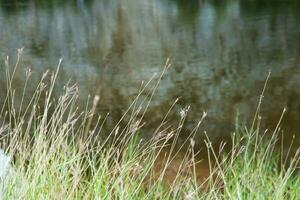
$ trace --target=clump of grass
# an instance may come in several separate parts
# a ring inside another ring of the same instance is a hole
[[[211,168],[212,173],[215,177],[210,177],[216,181],[210,183],[210,187],[215,189],[209,191],[209,198],[236,199],[297,199],[300,197],[299,186],[300,177],[297,171],[300,159],[300,153],[299,149],[295,152],[291,153],[289,148],[288,153],[284,153],[282,149],[278,148],[280,143],[279,139],[280,125],[286,111],[285,107],[274,131],[261,131],[260,127],[261,121],[261,115],[260,110],[263,97],[270,74],[269,73],[262,92],[252,124],[250,128],[240,127],[236,122],[236,130],[232,137],[231,144],[231,150],[224,154],[217,153],[211,146],[208,139],[206,143],[212,158],[217,161],[214,168]],[[221,145],[220,150],[221,152],[224,146]]]
[[[232,139],[231,152],[224,154],[222,145],[219,153],[213,148],[208,138],[206,142],[210,159],[210,175],[204,183],[197,180],[194,144],[193,138],[206,115],[205,113],[185,143],[190,143],[176,174],[169,185],[165,184],[166,172],[175,156],[182,148],[176,146],[179,135],[186,118],[188,109],[182,111],[177,127],[169,127],[165,125],[169,112],[154,132],[152,138],[146,141],[140,139],[139,134],[143,132],[143,117],[165,71],[169,66],[168,61],[162,73],[153,77],[149,82],[143,85],[138,95],[120,120],[126,121],[126,126],[122,127],[117,123],[104,137],[102,128],[106,118],[95,112],[100,98],[96,95],[91,104],[82,111],[77,107],[78,89],[76,85],[68,85],[64,87],[64,91],[57,100],[53,95],[55,81],[59,72],[60,62],[56,71],[52,73],[46,72],[41,79],[29,102],[25,104],[24,97],[26,89],[31,73],[27,71],[20,105],[16,105],[16,91],[13,86],[14,75],[18,62],[11,72],[10,67],[7,63],[7,88],[5,102],[0,114],[0,122],[1,146],[12,159],[5,179],[0,181],[4,184],[3,191],[3,199],[263,199],[267,198],[276,199],[297,199],[300,195],[298,191],[300,184],[299,176],[294,173],[299,161],[297,152],[287,168],[278,167],[279,156],[274,149],[276,138],[275,136],[267,140],[259,135],[259,122],[256,128],[238,130]],[[163,165],[159,168],[155,167],[157,159],[163,153],[167,145],[169,149],[164,157]],[[142,96],[148,86],[152,88],[146,95]],[[50,81],[46,87],[46,77],[50,77]],[[153,79],[158,81],[153,84]]]

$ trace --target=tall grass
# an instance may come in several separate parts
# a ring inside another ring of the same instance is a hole
[[[191,132],[184,145],[188,147],[178,167],[177,173],[172,178],[170,183],[166,185],[166,173],[176,155],[184,149],[182,145],[178,147],[177,141],[186,118],[188,109],[183,109],[177,127],[167,127],[168,111],[162,122],[152,134],[152,138],[145,141],[140,136],[144,131],[143,126],[144,116],[162,77],[170,64],[167,62],[161,74],[153,76],[151,80],[142,86],[138,94],[119,122],[126,122],[125,127],[118,123],[106,133],[102,128],[106,118],[96,112],[99,101],[101,107],[101,100],[97,95],[82,111],[78,106],[78,88],[75,84],[65,86],[61,95],[56,99],[53,92],[60,67],[60,61],[56,71],[43,74],[33,94],[28,94],[26,88],[31,76],[31,71],[27,70],[23,91],[19,92],[14,89],[14,78],[16,70],[19,66],[18,60],[14,68],[8,65],[8,59],[6,63],[7,81],[7,90],[4,104],[0,114],[0,124],[1,146],[12,159],[5,178],[0,181],[3,185],[3,199],[299,199],[300,180],[296,172],[299,161],[298,151],[286,165],[281,165],[283,161],[275,147],[277,139],[278,127],[272,132],[271,137],[267,137],[268,133],[262,134],[259,128],[259,110],[250,129],[238,128],[232,138],[230,152],[225,153],[223,144],[217,149],[213,147],[207,135],[206,143],[208,151],[210,173],[205,181],[198,181],[196,169],[197,165],[195,146],[193,138],[206,115],[205,112],[195,128]],[[16,105],[16,96],[17,91],[21,95],[20,103]],[[157,167],[157,160],[163,158],[162,166]],[[25,95],[32,97],[28,102],[23,99]]]

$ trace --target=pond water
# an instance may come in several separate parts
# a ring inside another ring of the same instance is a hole
[[[183,137],[200,119],[203,111],[207,111],[208,116],[195,139],[200,142],[205,129],[212,139],[225,138],[234,130],[234,122],[238,113],[241,122],[250,123],[269,70],[271,75],[262,106],[263,126],[270,129],[274,128],[285,106],[288,110],[282,125],[287,139],[296,134],[296,143],[300,144],[300,138],[297,134],[300,127],[300,1],[269,0],[189,0],[90,0],[64,1],[18,0],[10,1],[0,0],[0,56],[2,67],[6,56],[15,57],[17,48],[24,47],[22,66],[31,66],[35,77],[46,69],[56,67],[59,58],[63,57],[63,63],[58,83],[62,84],[71,79],[79,83],[81,98],[83,102],[88,94],[100,93],[101,99],[100,112],[111,112],[111,123],[120,118],[136,93],[142,80],[149,80],[155,72],[160,72],[167,58],[173,63],[163,79],[146,116],[147,126],[155,128],[176,98],[181,97],[170,117],[171,121],[180,118],[180,109],[191,104],[191,111],[183,131]],[[5,81],[2,69],[0,76],[0,89],[5,88]],[[16,77],[21,81],[26,77],[20,73]],[[4,96],[1,91],[0,102],[3,102]]]

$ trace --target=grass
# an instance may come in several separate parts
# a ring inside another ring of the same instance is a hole
[[[188,109],[182,111],[177,127],[167,127],[168,113],[154,132],[152,138],[145,141],[139,136],[143,131],[143,118],[161,79],[169,66],[168,61],[162,73],[154,76],[150,81],[142,86],[139,93],[120,120],[127,123],[122,128],[119,122],[105,134],[103,128],[107,115],[101,116],[95,111],[99,101],[98,95],[82,111],[78,106],[78,89],[76,85],[67,85],[59,98],[55,98],[53,93],[60,66],[52,74],[47,72],[42,76],[33,94],[27,94],[27,84],[30,80],[32,74],[27,70],[23,91],[18,93],[13,86],[15,72],[19,65],[19,58],[16,65],[12,69],[7,63],[6,67],[7,77],[7,88],[5,101],[0,114],[0,123],[1,146],[12,159],[5,179],[1,179],[3,186],[3,199],[300,199],[300,176],[296,173],[299,162],[299,151],[288,158],[283,158],[280,151],[276,147],[280,123],[274,131],[260,131],[260,100],[253,124],[250,128],[238,127],[232,137],[230,150],[225,153],[225,145],[221,145],[217,148],[213,148],[208,136],[205,142],[210,160],[209,165],[210,174],[204,182],[198,182],[196,171],[197,163],[195,146],[193,138],[206,115],[206,112],[185,142],[186,151],[177,171],[170,184],[166,184],[166,173],[176,155],[184,150],[183,146],[178,146],[177,140],[179,136],[187,115]],[[156,167],[157,159],[163,155],[163,163],[160,169]],[[20,103],[16,103],[16,94],[21,94]],[[28,102],[24,100],[25,94],[32,96]],[[46,86],[48,77],[51,81]],[[144,92],[151,87],[150,92]]]

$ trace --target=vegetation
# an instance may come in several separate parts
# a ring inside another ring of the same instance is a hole
[[[169,64],[167,63],[162,73],[143,85],[139,93],[120,121],[126,120],[127,124],[124,128],[118,124],[105,134],[102,129],[106,117],[99,116],[95,111],[99,100],[98,95],[94,98],[92,103],[87,105],[84,112],[77,108],[78,89],[76,85],[69,85],[64,87],[64,92],[57,100],[52,94],[59,69],[48,76],[47,71],[42,77],[29,102],[25,104],[24,97],[27,92],[26,87],[32,73],[27,69],[25,83],[20,104],[16,105],[16,92],[13,86],[14,74],[18,66],[18,62],[12,72],[7,64],[7,94],[0,116],[1,126],[0,130],[2,147],[12,159],[5,179],[1,180],[3,185],[3,199],[300,199],[300,178],[296,172],[299,161],[298,151],[290,159],[282,158],[279,151],[275,148],[279,126],[272,132],[261,132],[259,127],[260,121],[260,102],[258,107],[253,125],[248,129],[238,127],[232,138],[231,150],[225,154],[223,145],[218,149],[213,148],[207,136],[206,142],[210,163],[210,175],[206,181],[199,183],[195,171],[196,166],[194,136],[205,117],[205,113],[185,143],[189,143],[188,147],[177,174],[171,184],[165,184],[165,173],[175,155],[182,148],[177,146],[177,141],[188,110],[183,110],[177,127],[166,128],[167,113],[161,124],[153,134],[152,138],[146,141],[139,138],[139,134],[143,132],[143,117],[163,75]],[[164,163],[160,169],[155,167],[158,156],[163,152],[167,145],[170,152],[164,156]],[[142,95],[148,87],[152,88],[146,97]],[[45,86],[47,77],[50,77],[50,84]]]

